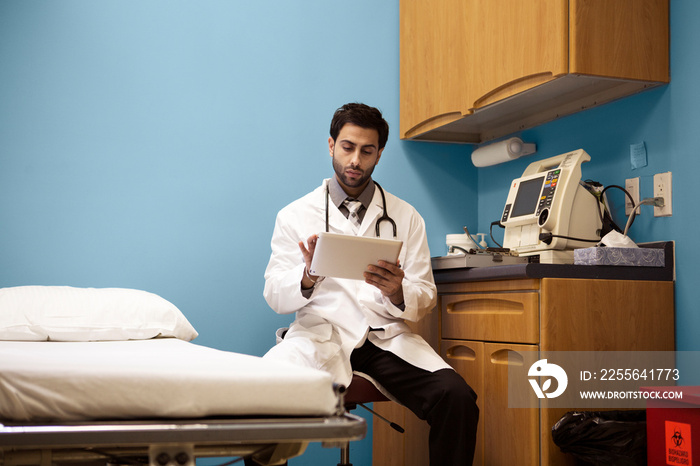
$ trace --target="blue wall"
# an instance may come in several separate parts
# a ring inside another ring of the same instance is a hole
[[[375,175],[385,188],[414,204],[427,220],[431,247],[436,255],[445,253],[444,233],[459,231],[466,218],[476,222],[476,174],[461,146],[401,142],[398,138],[399,94],[398,0],[338,2],[323,0],[271,1],[95,1],[85,0],[41,1],[2,0],[0,8],[0,287],[30,284],[141,288],[156,293],[177,304],[201,334],[195,343],[260,356],[274,343],[274,330],[290,322],[290,316],[277,316],[262,299],[263,277],[275,215],[282,206],[316,187],[332,170],[327,145],[329,122],[335,109],[348,101],[362,101],[382,109],[393,131]],[[336,464],[338,452],[315,447],[291,465]],[[352,446],[355,465],[371,464],[371,441]]]

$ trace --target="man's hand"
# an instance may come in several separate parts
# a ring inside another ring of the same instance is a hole
[[[364,274],[365,282],[378,288],[384,296],[388,297],[394,305],[399,306],[404,302],[402,283],[405,274],[401,268],[398,259],[395,265],[385,261],[379,261],[377,265],[369,265],[366,272]]]
[[[319,278],[320,277],[308,274],[313,257],[318,238],[318,235],[311,235],[307,240],[308,248],[305,246],[303,241],[299,241],[298,245],[302,253],[305,263],[305,272],[302,278],[301,285],[303,289],[311,289]]]

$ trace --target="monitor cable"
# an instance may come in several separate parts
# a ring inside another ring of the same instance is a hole
[[[494,244],[495,244],[500,248],[504,247],[494,239],[493,232],[493,226],[496,225],[502,228],[506,228],[505,227],[500,221],[496,221],[492,222],[489,229],[489,233],[490,237]]]
[[[540,233],[539,240],[547,244],[551,244],[553,238],[561,238],[569,240],[584,242],[596,243],[600,241],[600,238],[592,239],[586,239],[568,236],[562,235],[557,235],[550,233]]]
[[[603,210],[599,209],[600,218],[603,226],[603,235],[607,233],[612,229],[623,233],[623,229],[618,226],[614,221],[612,217],[612,213],[608,207],[604,196],[606,191],[611,188],[619,189],[626,195],[632,205],[634,205],[635,201],[629,192],[624,188],[618,185],[609,185],[602,189],[599,195],[599,201],[603,206]],[[634,221],[634,217],[629,225],[630,227]],[[607,224],[608,228],[605,228]]]

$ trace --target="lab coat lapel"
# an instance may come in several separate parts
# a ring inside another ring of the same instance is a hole
[[[329,202],[329,231],[335,233],[340,233],[345,234],[354,235],[352,225],[349,221],[332,202]]]

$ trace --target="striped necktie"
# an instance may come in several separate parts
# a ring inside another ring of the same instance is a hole
[[[348,218],[353,225],[355,233],[359,232],[361,222],[358,214],[359,210],[362,206],[361,202],[355,199],[348,198],[343,201],[343,203],[349,212]]]

